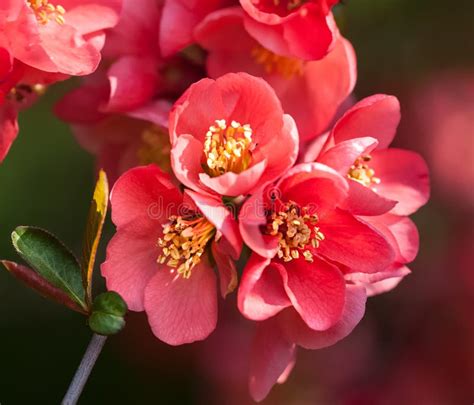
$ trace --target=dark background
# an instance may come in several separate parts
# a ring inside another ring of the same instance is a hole
[[[369,299],[366,316],[353,334],[335,347],[317,352],[300,351],[297,366],[287,384],[274,389],[265,404],[472,404],[474,400],[474,320],[473,203],[472,196],[474,127],[465,124],[460,131],[453,127],[452,140],[444,152],[457,163],[455,172],[433,171],[433,198],[414,218],[420,230],[422,244],[419,256],[411,266],[413,272],[394,292]],[[337,11],[341,31],[352,41],[358,56],[359,73],[356,94],[359,98],[379,92],[397,95],[402,103],[402,122],[396,145],[419,151],[432,167],[437,165],[438,154],[431,152],[437,141],[439,123],[456,113],[473,123],[474,48],[474,2],[470,0],[451,2],[439,0],[347,0]],[[153,338],[142,315],[131,314],[125,331],[109,340],[85,390],[81,403],[240,404],[251,403],[246,391],[245,362],[241,361],[240,350],[248,340],[251,326],[237,315],[224,315],[222,325],[210,342],[172,349]],[[53,103],[65,89],[59,84],[31,109],[22,113],[20,119],[21,132],[8,157],[0,168],[0,258],[17,260],[10,243],[9,234],[18,225],[35,225],[48,229],[65,241],[75,252],[79,252],[94,176],[93,159],[77,145],[67,125],[58,121],[51,112]],[[0,401],[1,405],[39,403],[52,404],[60,402],[90,337],[90,333],[82,317],[45,300],[22,286],[5,271],[0,271]],[[453,108],[434,112],[430,103],[447,96]],[[104,287],[99,276],[95,288],[99,291]],[[106,233],[108,240],[113,228],[108,223]],[[102,242],[100,261],[105,247]]]

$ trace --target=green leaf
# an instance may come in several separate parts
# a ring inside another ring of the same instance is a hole
[[[5,261],[0,261],[7,270],[17,279],[44,297],[56,302],[82,314],[86,314],[85,310],[74,301],[63,291],[54,286],[33,270],[25,266],[9,261],[3,260]]]
[[[93,304],[91,316],[89,318],[89,327],[96,333],[102,335],[110,335],[118,333],[125,325],[124,317],[128,309],[126,303],[118,293],[111,291],[100,294],[96,297]]]
[[[12,234],[12,240],[15,248],[20,255],[36,272],[53,286],[61,290],[87,312],[88,308],[85,301],[85,292],[82,283],[81,271],[77,260],[71,252],[55,237],[51,234],[39,228],[25,226],[21,226],[16,228]]]
[[[109,188],[106,173],[102,170],[100,170],[93,197],[89,211],[83,245],[83,252],[81,266],[83,285],[86,292],[86,301],[89,307],[92,302],[92,279],[96,255],[104,224],[107,212],[109,196]]]

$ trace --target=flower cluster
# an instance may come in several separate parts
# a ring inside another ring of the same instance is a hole
[[[297,346],[316,350],[333,344],[348,335],[363,317],[367,297],[391,290],[410,272],[407,266],[418,252],[418,229],[408,217],[429,200],[428,168],[417,153],[390,147],[400,120],[400,107],[396,97],[378,94],[357,102],[352,93],[356,79],[356,57],[350,42],[339,34],[332,12],[338,0],[123,0],[63,0],[61,5],[44,0],[16,1],[0,7],[2,30],[0,41],[2,99],[0,153],[2,159],[16,134],[16,111],[46,85],[73,75],[87,75],[79,87],[66,94],[56,107],[57,116],[70,123],[80,144],[97,156],[97,166],[104,167],[115,183],[111,197],[113,221],[117,229],[107,249],[107,257],[101,268],[109,289],[121,294],[132,311],[145,311],[155,336],[173,346],[206,339],[216,327],[218,315],[218,293],[224,297],[236,290],[238,309],[244,317],[256,322],[249,381],[252,398],[262,400],[276,382],[284,382],[294,365]]]

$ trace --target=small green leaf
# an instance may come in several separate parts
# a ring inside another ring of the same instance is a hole
[[[109,188],[107,178],[104,171],[100,170],[89,211],[83,245],[83,253],[81,265],[83,285],[86,292],[86,300],[89,307],[92,302],[92,279],[96,255],[103,227],[107,212],[109,195]]]
[[[125,325],[124,317],[127,311],[127,306],[125,302],[119,294],[112,291],[111,291],[100,294],[95,299],[92,308],[92,313],[89,319],[89,327],[96,333],[102,335],[110,335],[118,333]]]
[[[0,261],[7,270],[17,279],[44,297],[56,302],[78,312],[85,314],[86,312],[62,290],[55,287],[33,270],[25,266],[9,261],[4,260]]]
[[[77,260],[71,252],[55,237],[51,234],[41,229],[32,227],[22,226],[16,228],[12,235],[13,245],[22,258],[42,277],[46,280],[53,286],[61,290],[66,294],[82,308],[87,311],[88,309],[85,300],[85,292],[82,284],[81,271]]]

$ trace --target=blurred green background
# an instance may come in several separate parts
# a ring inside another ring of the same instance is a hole
[[[474,72],[474,2],[470,0],[451,2],[439,0],[346,0],[337,12],[342,32],[352,41],[358,56],[359,73],[356,94],[359,98],[378,92],[396,94],[401,100],[404,117],[410,117],[411,90],[427,77],[450,68]],[[7,158],[0,168],[0,257],[17,261],[8,236],[17,225],[34,225],[51,230],[78,254],[94,180],[94,160],[77,145],[67,125],[58,121],[52,114],[52,106],[64,89],[64,85],[58,85],[30,110],[20,113],[20,135]],[[1,405],[38,403],[59,404],[91,335],[82,317],[45,300],[22,286],[3,270],[0,275],[0,377],[0,401]],[[201,370],[201,344],[179,348],[171,348],[152,338],[142,315],[132,315],[124,332],[109,340],[79,403],[87,404],[110,403],[204,404],[252,403],[245,395],[238,398],[214,396],[215,384]],[[443,190],[434,187],[432,202],[413,217],[419,226],[422,242],[421,253],[412,268],[414,274],[406,279],[396,291],[370,300],[366,318],[359,327],[363,329],[370,324],[375,331],[375,344],[383,352],[386,359],[397,357],[397,350],[411,340],[413,331],[398,331],[392,317],[400,311],[410,311],[411,304],[424,299],[416,289],[425,287],[424,280],[430,278],[430,263],[441,254],[455,231],[454,226],[472,226],[472,210],[446,202]],[[285,386],[276,388],[265,403],[276,404],[350,403],[326,393],[318,400],[305,394],[312,386],[320,384],[317,376],[304,378],[303,372],[296,372]],[[411,130],[406,118],[402,118],[401,134],[397,144],[424,153],[424,145]],[[440,314],[440,328],[449,327],[449,314]],[[471,385],[474,401],[474,380],[467,374],[463,387]],[[326,354],[308,353],[315,363]],[[468,397],[447,397],[447,405]],[[109,222],[105,236],[110,237],[113,229]],[[451,350],[442,343],[436,350]],[[98,263],[103,259],[103,242]],[[103,288],[98,276],[97,290]],[[345,340],[357,339],[357,333]],[[375,401],[359,403],[392,403]],[[450,283],[458,280],[451,275]]]

